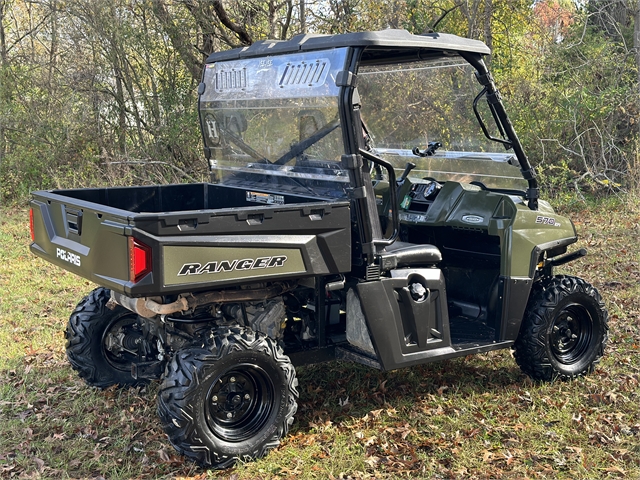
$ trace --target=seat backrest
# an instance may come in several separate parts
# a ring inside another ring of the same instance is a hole
[[[432,266],[442,261],[442,255],[440,251],[436,246],[428,244],[414,244],[403,242],[396,242],[391,245],[386,247],[379,255],[381,271],[387,271],[399,267],[417,267]]]

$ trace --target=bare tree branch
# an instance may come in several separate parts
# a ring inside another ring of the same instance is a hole
[[[287,38],[288,31],[291,23],[293,10],[293,5],[292,0],[288,0],[286,3],[287,7],[287,14],[285,22],[283,26],[282,26],[280,38],[283,40]]]
[[[201,76],[202,66],[203,62],[198,58],[194,54],[191,47],[191,43],[178,26],[176,26],[168,11],[166,6],[163,0],[154,0],[152,3],[154,13],[162,25],[165,31],[169,37],[173,46],[179,54],[185,67],[189,72],[195,81],[199,81]]]
[[[463,3],[457,3],[452,7],[443,11],[443,12],[430,29],[431,30],[427,31],[426,31],[422,33],[427,33],[436,31],[437,28],[440,23],[445,19],[448,14],[461,7]]]
[[[211,3],[218,17],[224,26],[235,33],[240,40],[242,44],[246,45],[250,45],[254,42],[250,35],[244,27],[240,25],[233,22],[229,17],[222,3],[222,0],[215,0]]]
[[[153,165],[161,165],[169,167],[175,171],[179,173],[185,178],[197,184],[199,180],[190,175],[183,170],[172,164],[167,162],[157,161],[135,160],[111,161],[108,160],[103,163],[108,166],[113,165],[146,165],[144,166]]]

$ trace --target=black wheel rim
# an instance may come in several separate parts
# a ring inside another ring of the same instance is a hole
[[[103,334],[102,342],[102,346],[104,357],[113,368],[119,371],[131,373],[131,364],[141,362],[139,352],[141,346],[145,340],[142,332],[139,326],[136,315],[128,314],[121,317],[112,322]]]
[[[588,350],[593,338],[593,323],[591,315],[585,307],[579,304],[571,304],[564,307],[555,318],[551,328],[550,343],[552,352],[556,359],[562,363],[567,364],[573,364],[580,360]]]
[[[241,442],[254,436],[267,424],[274,407],[275,394],[273,383],[269,376],[261,367],[251,364],[239,364],[219,375],[211,385],[207,394],[206,403],[206,419],[209,427],[215,435],[226,441],[233,442]]]

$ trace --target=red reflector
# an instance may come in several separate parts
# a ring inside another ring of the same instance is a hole
[[[29,215],[30,225],[30,233],[32,242],[35,242],[34,222],[34,215],[33,210],[31,207]]]
[[[133,283],[137,283],[140,280],[152,270],[152,261],[151,248],[140,241],[132,237],[129,237],[129,249],[130,279]]]

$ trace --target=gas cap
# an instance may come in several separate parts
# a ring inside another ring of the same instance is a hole
[[[424,301],[427,295],[427,289],[420,283],[415,283],[411,284],[410,289],[410,293],[413,299],[417,302]]]

